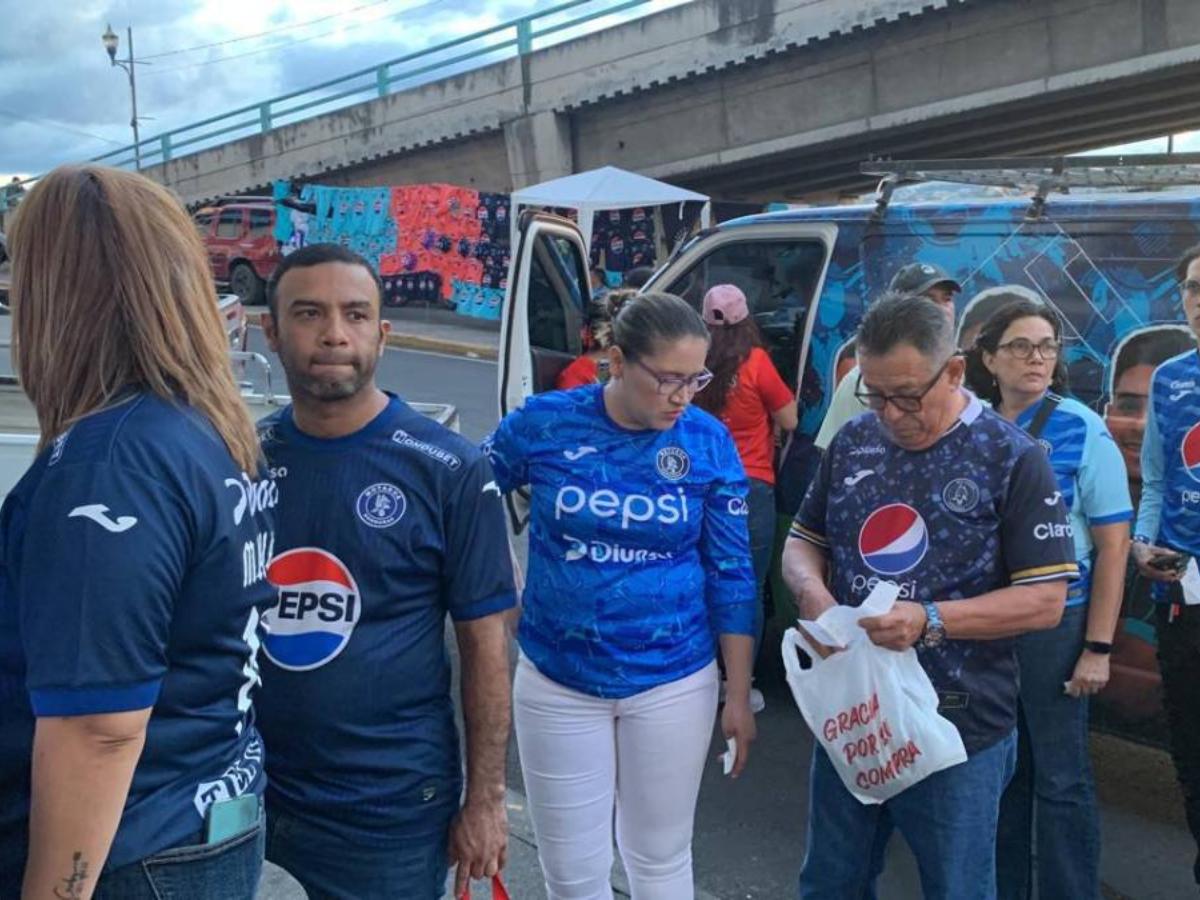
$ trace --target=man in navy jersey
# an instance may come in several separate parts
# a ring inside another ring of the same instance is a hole
[[[1156,628],[1164,704],[1170,731],[1170,749],[1182,790],[1186,817],[1192,836],[1200,848],[1200,715],[1196,703],[1196,686],[1200,677],[1200,574],[1196,568],[1200,552],[1200,356],[1194,348],[1161,364],[1153,373],[1141,457],[1143,487],[1131,551],[1139,572],[1154,582],[1153,597],[1156,602]],[[1200,337],[1200,245],[1187,250],[1177,267],[1183,312],[1190,327]],[[1193,875],[1200,884],[1200,851],[1193,864]]]
[[[918,859],[925,898],[965,899],[995,897],[995,835],[1000,797],[1014,769],[1016,749],[1017,669],[1012,637],[1026,631],[1052,627],[1061,618],[1068,581],[1077,574],[1070,526],[1048,459],[1034,441],[961,389],[965,362],[955,353],[951,323],[937,307],[917,295],[888,295],[866,312],[856,340],[862,369],[857,394],[872,412],[856,417],[835,435],[792,527],[784,558],[784,574],[808,620],[837,603],[857,607],[880,580],[899,584],[902,597],[887,615],[861,620],[874,644],[899,651],[914,647],[940,698],[940,711],[960,732],[969,760],[925,779],[881,805],[863,805],[844,788],[823,749],[816,749],[813,760],[807,854],[800,880],[801,898],[871,897],[891,827],[899,828]]]
[[[292,872],[313,898],[441,898],[448,862],[458,864],[456,896],[469,877],[490,876],[503,866],[506,852],[505,757],[510,721],[507,618],[516,601],[501,499],[488,463],[473,445],[376,387],[374,374],[389,325],[381,319],[379,281],[367,262],[355,253],[329,244],[308,246],[287,257],[270,283],[263,331],[285,367],[293,404],[259,424],[263,449],[280,489],[276,554],[267,576],[278,589],[278,603],[266,613],[260,716],[268,757],[268,858]],[[467,784],[461,810],[462,777],[443,628],[447,612],[454,622],[462,663],[462,695],[467,747]]]

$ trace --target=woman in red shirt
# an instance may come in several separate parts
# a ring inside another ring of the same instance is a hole
[[[703,316],[712,337],[706,363],[714,377],[708,388],[692,402],[721,419],[731,432],[750,483],[748,521],[752,559],[759,593],[756,620],[756,649],[761,642],[763,622],[762,589],[769,572],[775,530],[774,473],[775,427],[788,432],[798,427],[797,405],[793,391],[784,383],[764,348],[761,333],[750,315],[745,294],[733,284],[712,286],[703,299]],[[756,712],[765,705],[760,691],[751,690],[751,706]]]

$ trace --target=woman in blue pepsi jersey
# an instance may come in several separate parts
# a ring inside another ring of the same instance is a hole
[[[258,440],[234,379],[207,259],[195,227],[173,194],[140,175],[91,165],[59,168],[41,179],[23,202],[12,233],[15,366],[38,415],[41,437],[38,455],[0,510],[0,898],[248,900],[256,893],[263,855],[263,746],[254,723],[250,697],[257,685],[258,617],[275,599],[264,572],[273,538],[274,481],[260,481]]]
[[[485,445],[502,491],[532,487],[529,563],[519,634],[521,653],[514,685],[515,722],[522,767],[549,898],[611,898],[612,832],[615,811],[616,834],[634,898],[693,898],[691,843],[694,810],[718,702],[717,648],[725,663],[728,684],[721,731],[736,742],[733,775],[741,773],[756,732],[749,699],[755,589],[747,532],[747,480],[730,434],[718,420],[689,404],[712,378],[705,366],[709,337],[702,318],[684,301],[671,295],[650,292],[625,304],[614,321],[608,383],[539,395],[505,418]]]
[[[1020,676],[1019,756],[1017,769],[1001,803],[997,850],[998,896],[1004,900],[1032,897],[1035,882],[1041,897],[1098,897],[1100,837],[1087,740],[1088,697],[1101,691],[1109,679],[1109,655],[1120,610],[1132,512],[1124,460],[1102,418],[1076,400],[1062,396],[1066,380],[1060,320],[1047,305],[1022,299],[999,309],[983,326],[968,357],[968,385],[1002,415],[1025,429],[1046,449],[1071,521],[1080,576],[1070,587],[1061,623],[1054,629],[1026,634],[1016,639]]]

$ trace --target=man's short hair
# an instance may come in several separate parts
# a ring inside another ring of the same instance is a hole
[[[369,273],[376,286],[377,298],[382,306],[383,286],[379,276],[369,261],[359,254],[338,244],[328,243],[308,244],[285,256],[273,273],[267,284],[266,295],[268,308],[273,318],[277,313],[277,293],[279,284],[288,271],[298,268],[306,268],[328,263],[340,263],[362,267]]]
[[[1187,270],[1193,261],[1200,257],[1200,243],[1186,249],[1179,259],[1176,264],[1175,272],[1178,282],[1182,283],[1187,277]]]
[[[952,327],[944,312],[923,295],[913,294],[887,293],[872,305],[865,314],[857,332],[857,352],[867,356],[881,356],[904,344],[912,346],[924,356],[939,363],[953,353],[954,347]]]

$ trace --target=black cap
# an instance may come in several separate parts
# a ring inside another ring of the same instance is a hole
[[[961,292],[962,285],[936,264],[918,262],[903,266],[894,276],[889,286],[890,291],[908,294],[923,294],[936,285],[946,283],[954,292]]]

